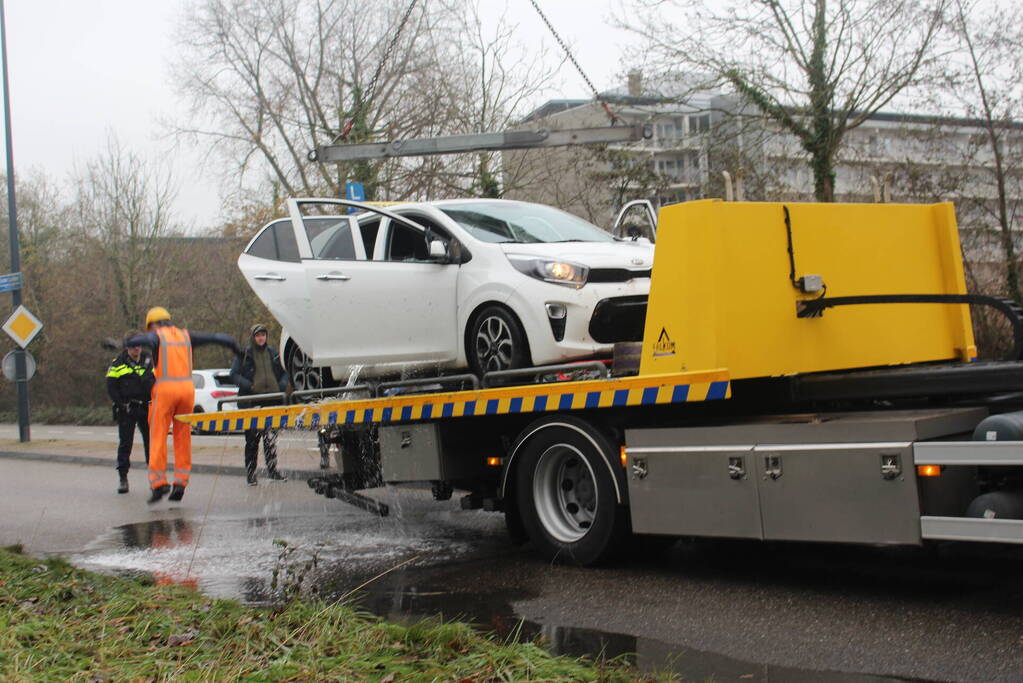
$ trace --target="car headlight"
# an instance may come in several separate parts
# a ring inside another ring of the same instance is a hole
[[[580,288],[586,284],[589,268],[583,265],[567,261],[549,259],[523,255],[516,255],[508,254],[508,258],[511,264],[519,271],[531,277],[547,282]]]

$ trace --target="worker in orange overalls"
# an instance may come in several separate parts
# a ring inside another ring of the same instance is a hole
[[[158,502],[170,491],[169,500],[178,501],[182,499],[191,472],[191,433],[189,424],[173,419],[176,415],[192,413],[194,404],[194,386],[192,376],[192,347],[211,343],[223,346],[238,354],[242,351],[236,341],[230,335],[193,333],[173,325],[168,311],[162,307],[153,307],[147,313],[145,321],[146,334],[136,335],[125,341],[125,346],[143,345],[152,349],[155,380],[149,416],[150,440],[149,479],[151,490],[150,504]],[[166,475],[167,459],[167,431],[173,424],[174,470],[173,491],[168,484]]]

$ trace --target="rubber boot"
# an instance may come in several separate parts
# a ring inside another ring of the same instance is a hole
[[[153,504],[158,502],[170,491],[170,487],[167,483],[152,489],[151,496],[147,501],[148,504]]]
[[[123,473],[119,473],[119,485],[117,489],[117,494],[124,494],[129,492],[129,485],[128,481],[127,474],[122,472]]]
[[[184,494],[185,490],[185,486],[175,483],[170,494],[168,498],[169,501],[180,501]]]

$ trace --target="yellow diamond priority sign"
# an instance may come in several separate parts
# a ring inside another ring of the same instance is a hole
[[[7,320],[3,325],[2,328],[20,347],[25,348],[39,332],[43,326],[42,322],[37,318],[21,304]]]

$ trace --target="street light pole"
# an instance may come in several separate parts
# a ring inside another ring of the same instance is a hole
[[[8,198],[11,265],[11,273],[19,273],[21,269],[16,205],[11,122],[5,15],[4,1],[0,0],[0,52],[2,56],[3,80],[3,103],[5,120],[7,187]],[[30,441],[28,384],[25,350],[19,347],[15,351],[15,372],[17,391],[19,434],[21,443]],[[16,309],[22,304],[22,293],[20,288],[12,289],[12,309]]]

